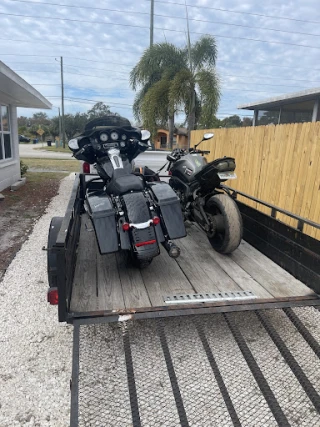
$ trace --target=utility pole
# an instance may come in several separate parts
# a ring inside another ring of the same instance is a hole
[[[63,144],[63,148],[65,148],[66,141],[65,140],[65,130],[64,111],[64,91],[63,72],[63,58],[61,55],[60,59],[61,71],[61,104],[62,114],[61,127]],[[60,110],[59,111],[60,113]]]
[[[154,0],[149,1],[151,2],[150,20],[150,47],[154,46],[153,45],[154,21]]]
[[[62,138],[62,131],[61,122],[60,107],[58,107],[59,119],[59,144],[60,146],[60,142]]]
[[[191,88],[192,92],[191,93],[189,108],[188,127],[188,144],[190,148],[191,136],[191,130],[193,130],[195,123],[195,89]],[[187,42],[189,61],[189,65],[191,73],[193,73],[193,67],[191,55],[191,49],[190,34],[189,23],[188,12],[188,8],[187,4],[185,0],[186,15],[187,25]]]

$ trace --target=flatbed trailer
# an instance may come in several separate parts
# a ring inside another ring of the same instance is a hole
[[[86,175],[80,174],[76,178],[68,207],[55,243],[49,250],[56,256],[56,269],[51,272],[56,275],[59,297],[59,320],[74,324],[71,426],[188,425],[202,426],[213,425],[320,425],[320,384],[303,368],[304,356],[295,357],[286,339],[286,331],[293,327],[305,344],[305,354],[312,352],[314,375],[319,367],[320,347],[297,307],[307,307],[320,320],[317,308],[320,304],[320,242],[303,233],[303,226],[308,225],[320,228],[317,224],[241,193],[238,193],[270,208],[270,216],[237,201],[244,223],[244,240],[234,253],[227,256],[219,254],[212,249],[203,232],[195,225],[187,224],[188,236],[177,243],[181,248],[181,256],[175,261],[163,250],[144,271],[134,268],[122,253],[101,256],[98,250],[94,230],[83,208],[85,185],[101,186],[98,180],[88,184]],[[288,404],[283,393],[291,387],[302,388],[301,408],[298,412],[309,423],[295,424],[292,414],[297,412],[293,397]],[[263,342],[274,347],[274,361],[263,360],[263,347],[258,351],[250,334],[255,330]],[[297,220],[297,228],[291,227],[275,219],[278,212]],[[257,405],[256,422],[245,422],[243,411],[253,411],[252,405]],[[250,399],[236,397],[236,393],[251,395]],[[279,367],[272,375],[268,363]],[[231,344],[224,339],[228,335],[234,337]],[[237,393],[232,385],[232,377],[238,385]],[[276,381],[279,391],[274,391],[272,381]],[[237,194],[230,190],[230,195],[236,198]],[[286,373],[282,379],[279,369]],[[242,388],[245,380],[247,389]]]

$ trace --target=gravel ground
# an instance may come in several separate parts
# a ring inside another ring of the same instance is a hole
[[[64,215],[74,179],[74,173],[62,180],[59,193],[51,202],[46,212],[35,225],[32,233],[24,244],[7,270],[0,287],[0,401],[0,427],[26,426],[57,427],[69,425],[69,412],[70,398],[69,383],[71,372],[72,326],[60,325],[57,320],[57,308],[49,305],[46,301],[47,282],[46,263],[46,252],[41,250],[47,243],[47,234],[51,217]]]

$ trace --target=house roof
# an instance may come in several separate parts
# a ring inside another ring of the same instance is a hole
[[[175,130],[176,134],[181,135],[189,136],[188,135],[188,131],[187,129],[183,127],[178,127],[180,128],[175,128]]]
[[[177,135],[183,135],[188,136],[188,132],[187,128],[181,127],[177,128],[176,126],[174,129],[174,134]],[[169,131],[168,129],[164,128],[160,128],[156,131],[159,132],[163,132],[168,133]]]
[[[15,105],[13,106],[22,107],[32,108],[51,109],[53,105],[32,86],[28,83],[12,70],[2,62],[0,60],[0,100],[5,103]]]
[[[237,107],[238,109],[257,110],[274,110],[285,104],[286,108],[292,110],[296,109],[303,110],[308,110],[313,108],[313,101],[319,97],[320,97],[320,88],[312,88],[314,89],[303,90],[305,91],[296,92],[280,96],[274,97],[248,104],[244,104]],[[287,104],[296,104],[291,106],[291,107]]]

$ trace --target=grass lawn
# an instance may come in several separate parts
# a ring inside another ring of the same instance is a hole
[[[43,169],[49,172],[40,173],[40,175],[44,174],[48,175],[50,171],[54,172],[56,171],[79,172],[81,166],[80,162],[72,159],[68,160],[69,159],[48,159],[26,158],[21,158],[24,164],[26,164],[29,168],[36,169]],[[37,174],[35,173],[29,172],[28,176]],[[61,177],[61,173],[59,173],[60,179]]]
[[[56,152],[60,152],[72,154],[71,150],[66,146],[66,148],[60,147],[56,148],[55,146],[47,147],[49,146],[46,146],[42,147],[37,147],[33,149],[38,150],[42,150]]]

